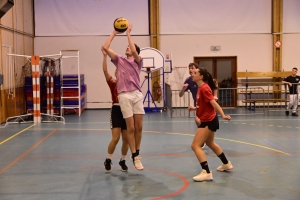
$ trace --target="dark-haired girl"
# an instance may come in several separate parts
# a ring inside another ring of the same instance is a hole
[[[121,167],[121,171],[127,172],[128,168],[125,163],[125,159],[129,148],[127,138],[127,128],[125,120],[123,117],[119,103],[117,95],[117,88],[116,81],[107,70],[107,56],[106,52],[102,49],[101,48],[103,55],[103,66],[102,64],[104,74],[108,85],[110,89],[113,103],[111,110],[110,123],[112,135],[112,138],[108,146],[108,154],[104,163],[104,164],[106,171],[110,171],[112,163],[111,159],[117,145],[119,141],[121,133],[122,133],[122,146],[121,150],[122,156],[120,160],[119,164]]]
[[[222,109],[219,105],[215,100],[212,91],[217,89],[212,77],[206,69],[202,68],[196,68],[192,74],[192,80],[198,84],[197,102],[196,107],[192,106],[188,106],[188,110],[196,110],[196,116],[200,119],[201,123],[198,128],[191,146],[197,157],[200,163],[202,168],[202,172],[197,176],[193,177],[194,181],[209,181],[213,180],[212,172],[209,169],[207,161],[206,156],[201,147],[201,144],[205,143],[221,160],[223,164],[216,169],[219,171],[228,171],[234,169],[230,161],[228,161],[220,146],[214,142],[214,133],[219,128],[219,124],[218,117],[215,110],[217,110],[224,120],[225,119],[229,120],[232,118],[228,115],[225,115]]]

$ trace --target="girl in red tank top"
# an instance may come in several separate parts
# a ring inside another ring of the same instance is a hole
[[[128,167],[126,166],[125,159],[129,148],[127,138],[127,129],[125,119],[124,119],[120,108],[118,99],[117,94],[118,94],[116,85],[116,81],[110,74],[107,69],[107,55],[104,50],[102,50],[103,56],[103,71],[108,85],[110,89],[112,101],[112,106],[111,110],[110,123],[112,134],[112,138],[108,146],[108,154],[104,163],[104,164],[106,171],[110,171],[112,163],[111,159],[120,137],[122,132],[122,146],[121,150],[122,156],[119,162],[120,168],[121,166],[121,171],[127,171]]]
[[[202,68],[196,68],[192,74],[192,80],[198,84],[198,90],[196,98],[196,107],[192,106],[188,106],[188,110],[196,110],[196,114],[201,122],[197,130],[192,143],[192,148],[195,153],[198,160],[202,168],[202,172],[197,176],[193,177],[194,181],[209,181],[213,180],[212,172],[209,169],[207,161],[206,156],[201,147],[204,142],[221,160],[223,164],[216,169],[219,171],[228,171],[234,169],[230,161],[228,161],[220,146],[214,142],[214,134],[219,127],[218,117],[216,114],[216,109],[219,113],[223,119],[229,120],[232,118],[228,115],[225,115],[222,109],[216,101],[213,95],[213,92],[216,88],[216,86],[211,75],[206,69]]]

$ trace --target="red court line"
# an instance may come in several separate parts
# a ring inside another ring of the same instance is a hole
[[[88,158],[93,159],[106,158],[106,156],[98,156],[80,155],[71,155],[73,156],[67,155],[59,155],[55,156],[39,156],[23,158],[23,160],[40,160],[45,159],[43,160],[56,159],[75,159],[79,158],[90,159]],[[168,157],[185,157],[189,156],[193,157],[196,155],[192,154],[143,154],[143,157],[155,157],[159,156]],[[113,155],[112,158],[120,158],[121,155]],[[214,153],[213,155],[215,155]]]
[[[0,170],[0,174],[1,174],[11,167],[25,156],[37,147],[53,134],[59,129],[56,129],[54,130],[38,142],[28,150],[24,153],[9,164],[7,166]]]
[[[55,155],[53,156],[37,156],[22,158],[24,160],[41,160],[60,159],[104,159],[107,157],[105,156],[101,156],[93,155],[95,156],[85,155]],[[262,152],[258,151],[256,152],[243,152],[239,153],[233,152],[227,152],[226,156],[227,155],[236,156],[243,156],[262,155],[272,155],[283,154],[279,152]],[[191,153],[189,154],[143,154],[143,157],[190,157],[194,157],[195,155]],[[213,153],[208,153],[207,156],[215,157],[217,156]],[[120,158],[121,155],[113,155],[112,158]],[[293,154],[300,154],[300,152],[288,152],[286,153]]]
[[[164,195],[164,196],[157,197],[150,199],[153,200],[159,200],[166,199],[179,194],[181,193],[188,188],[189,184],[189,181],[184,177],[179,174],[174,173],[169,171],[161,170],[150,168],[144,168],[144,170],[147,170],[154,171],[171,175],[177,177],[183,181],[183,187],[182,187],[178,190],[172,193]],[[82,170],[89,170],[94,169],[105,168],[102,166],[87,166],[89,167],[85,167],[79,168]],[[118,167],[114,167],[112,168],[116,168]],[[132,169],[136,169],[134,168],[132,167]]]
[[[154,200],[159,200],[164,199],[177,195],[187,189],[189,185],[189,181],[184,177],[180,175],[169,171],[153,169],[149,168],[145,168],[146,170],[150,170],[164,173],[169,174],[173,176],[175,176],[181,179],[184,183],[183,187],[176,191],[172,193],[162,196],[155,198],[151,199]]]

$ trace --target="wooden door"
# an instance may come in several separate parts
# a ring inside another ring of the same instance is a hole
[[[194,62],[198,64],[201,67],[205,68],[213,77],[214,78],[218,80],[218,84],[220,89],[219,94],[220,105],[222,100],[228,102],[229,100],[230,104],[226,103],[226,107],[236,107],[237,103],[234,97],[233,99],[232,96],[236,96],[236,89],[229,90],[231,89],[228,88],[236,88],[237,86],[237,79],[236,75],[237,69],[237,57],[194,57]],[[223,89],[221,88],[227,88],[225,89],[221,90]]]

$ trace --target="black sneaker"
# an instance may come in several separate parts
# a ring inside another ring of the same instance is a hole
[[[111,165],[112,165],[111,159],[106,158],[106,159],[104,163],[104,165],[107,172],[108,170],[108,173],[111,169]]]
[[[292,116],[294,116],[298,117],[298,114],[296,113],[292,113]]]
[[[119,164],[121,167],[121,171],[125,172],[128,171],[128,168],[125,163],[125,162],[126,161],[121,159],[119,163]]]
[[[286,116],[290,115],[289,114],[289,111],[287,109],[285,112]]]

